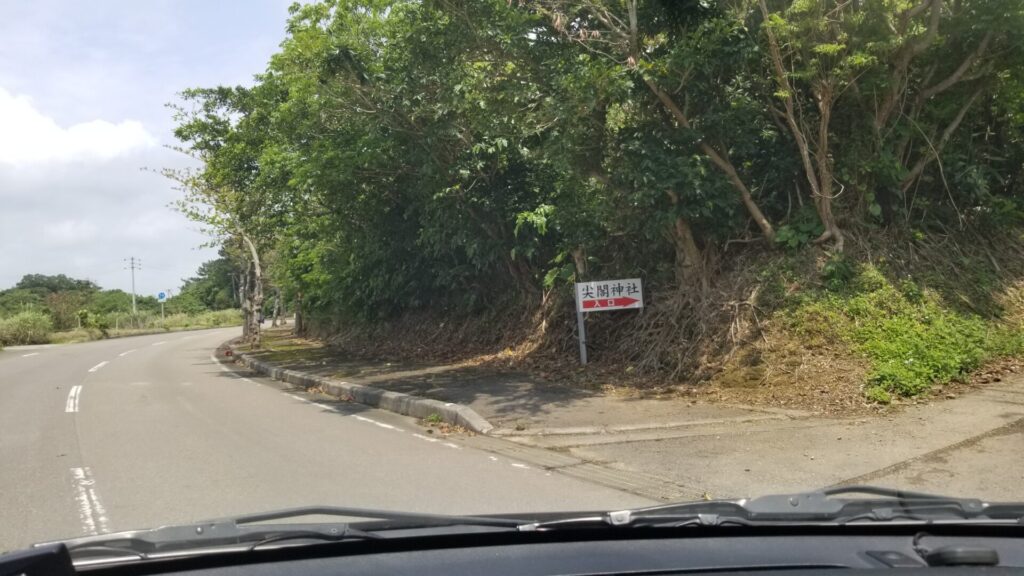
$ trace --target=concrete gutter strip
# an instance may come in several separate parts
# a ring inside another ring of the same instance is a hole
[[[450,424],[462,426],[477,433],[487,434],[495,427],[469,407],[464,405],[439,401],[369,386],[350,383],[279,367],[244,354],[235,352],[235,356],[243,365],[277,380],[305,388],[320,387],[325,393],[366,405],[421,419],[436,414],[444,421]]]

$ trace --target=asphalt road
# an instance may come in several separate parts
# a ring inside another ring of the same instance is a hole
[[[237,328],[143,336],[71,345],[7,349],[0,354],[0,548],[10,550],[39,541],[212,518],[301,505],[328,504],[440,513],[488,513],[553,510],[610,509],[647,503],[638,497],[429,435],[411,418],[348,403],[326,403],[266,379],[246,377],[217,363],[210,353],[221,343],[238,334]]]

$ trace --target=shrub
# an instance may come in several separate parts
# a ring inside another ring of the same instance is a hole
[[[826,290],[807,294],[799,304],[783,316],[788,327],[805,338],[816,335],[820,339],[840,338],[869,360],[871,366],[864,394],[870,401],[887,404],[895,397],[909,397],[927,392],[934,384],[948,382],[976,368],[989,358],[1017,354],[1024,350],[1024,335],[1012,326],[951,310],[933,293],[921,289],[909,278],[895,285],[876,267],[869,264],[858,266],[852,275],[845,262],[833,259],[837,264],[823,271]],[[846,286],[853,290],[834,291]]]
[[[52,321],[49,316],[40,312],[32,311],[24,311],[8,318],[0,320],[0,344],[7,345],[39,344],[49,342],[49,336],[53,329]]]
[[[59,331],[51,333],[49,337],[50,342],[56,344],[64,344],[85,342],[94,340],[98,340],[105,337],[98,329],[92,328],[83,328],[64,331]]]
[[[205,328],[227,326],[242,324],[242,318],[240,310],[234,309],[229,310],[209,311],[197,315],[179,314],[168,315],[163,321],[157,324],[164,329]]]
[[[197,318],[197,324],[201,326],[214,327],[240,325],[242,322],[242,315],[240,310],[234,309],[227,309],[225,310],[211,311],[200,314]]]
[[[850,260],[842,256],[832,256],[823,266],[821,272],[822,281],[827,289],[834,291],[838,291],[843,289],[853,280],[856,271]]]

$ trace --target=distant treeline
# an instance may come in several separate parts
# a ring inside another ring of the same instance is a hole
[[[48,341],[50,333],[78,329],[93,330],[102,336],[113,330],[122,330],[184,327],[197,323],[191,319],[219,311],[236,309],[238,305],[232,284],[231,265],[223,258],[204,263],[195,277],[186,280],[180,291],[167,300],[164,306],[165,319],[161,320],[160,304],[155,296],[136,296],[137,312],[133,313],[131,294],[119,289],[104,290],[92,281],[72,278],[62,274],[54,275],[26,274],[14,287],[0,291],[0,344],[38,343]],[[230,317],[209,315],[198,325],[227,323]]]

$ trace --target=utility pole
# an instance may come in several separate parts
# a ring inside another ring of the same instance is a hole
[[[141,259],[138,259],[133,256],[123,260],[129,263],[126,269],[131,269],[132,289],[132,314],[137,316],[135,283],[135,270],[140,270],[141,272],[142,266]]]

